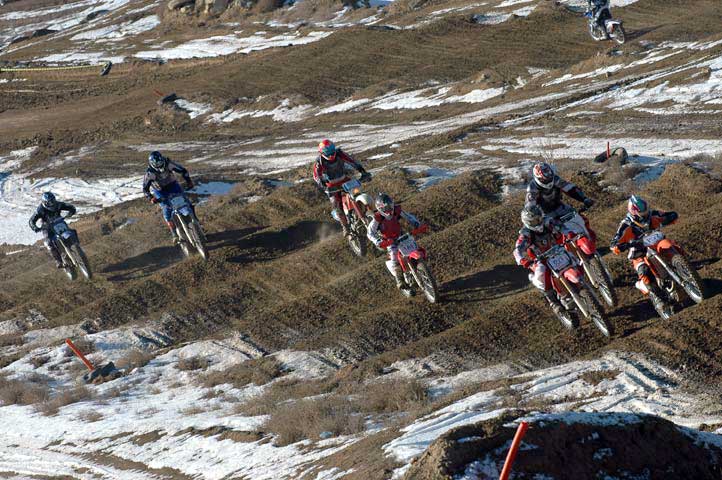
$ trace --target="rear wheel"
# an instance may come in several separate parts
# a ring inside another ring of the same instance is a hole
[[[417,283],[424,293],[427,299],[431,303],[436,303],[438,299],[438,292],[436,282],[430,269],[423,260],[419,260],[414,269],[414,275]]]
[[[694,269],[683,255],[677,254],[672,259],[672,266],[677,274],[682,279],[682,286],[691,300],[698,304],[704,300],[704,295],[703,284],[698,272]]]
[[[75,243],[71,248],[72,253],[76,264],[87,280],[92,280],[92,273],[89,262],[85,253],[78,243]]]
[[[601,307],[592,293],[588,289],[584,289],[578,293],[581,298],[585,303],[586,308],[589,314],[589,318],[605,337],[610,337],[613,333],[613,328],[610,322],[606,318]]]
[[[589,261],[590,270],[597,285],[597,289],[606,304],[610,307],[615,307],[617,303],[617,299],[616,292],[613,286],[613,282],[602,262],[604,261],[600,257],[594,256]]]

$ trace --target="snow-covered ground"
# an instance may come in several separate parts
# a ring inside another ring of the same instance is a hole
[[[178,369],[180,360],[198,356],[208,362],[208,371],[221,370],[263,354],[241,336],[202,341],[177,346],[118,379],[89,387],[94,396],[60,408],[56,415],[46,416],[29,406],[0,406],[0,416],[12,426],[0,439],[0,471],[24,475],[59,474],[82,478],[143,478],[142,464],[147,468],[173,468],[183,474],[209,479],[249,476],[255,479],[294,479],[310,469],[317,469],[315,462],[351,446],[374,430],[356,436],[332,437],[317,442],[305,441],[277,448],[268,438],[237,440],[221,435],[222,427],[230,432],[259,432],[266,416],[247,417],[234,412],[234,405],[261,393],[267,387],[250,385],[238,389],[229,384],[206,388],[198,383],[198,372]],[[510,378],[510,386],[477,392],[413,422],[383,447],[386,454],[405,465],[422,453],[439,436],[454,428],[498,416],[510,405],[544,404],[550,413],[573,411],[592,412],[646,413],[662,416],[682,426],[694,428],[702,424],[718,424],[721,420],[719,412],[706,410],[705,398],[682,391],[677,374],[639,355],[611,351],[599,359],[575,362],[532,372],[513,364],[487,367],[453,376],[422,379],[435,399],[477,382]],[[71,367],[79,361],[67,355],[62,339],[84,335],[78,326],[31,330],[22,337],[27,354],[0,371],[13,379],[28,374],[47,375],[53,389],[71,388],[82,371]],[[125,327],[86,336],[97,349],[87,357],[97,365],[109,361],[117,362],[134,349],[150,350],[169,341],[150,324],[140,328]],[[318,352],[282,351],[274,354],[289,375],[307,379],[322,377],[335,370]],[[392,364],[393,375],[416,376],[418,360],[411,359]],[[317,478],[344,478],[343,470],[323,470]],[[133,462],[133,473],[124,473],[123,461]],[[47,361],[36,368],[30,360],[42,356]],[[34,317],[34,329],[48,321]],[[17,326],[0,324],[1,331],[10,331]],[[115,459],[109,468],[104,459]],[[216,433],[202,433],[216,427]],[[407,468],[397,470],[397,477]]]

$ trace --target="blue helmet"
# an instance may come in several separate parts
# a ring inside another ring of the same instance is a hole
[[[167,158],[162,155],[159,151],[154,151],[149,154],[148,160],[149,166],[155,170],[160,171],[164,170],[166,167],[168,162]]]
[[[44,208],[53,210],[57,205],[57,200],[55,196],[52,192],[45,192],[42,196],[41,203]]]

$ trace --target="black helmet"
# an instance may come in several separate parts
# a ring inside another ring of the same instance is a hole
[[[526,228],[535,232],[539,233],[543,232],[544,228],[544,215],[541,209],[538,205],[534,205],[523,209],[521,213],[521,220],[523,224]]]
[[[376,197],[375,202],[375,206],[378,211],[387,219],[391,217],[393,213],[395,205],[394,202],[388,194],[383,193],[379,193]]]
[[[41,203],[43,207],[47,209],[51,209],[51,210],[55,208],[57,204],[57,200],[55,196],[52,192],[45,192],[44,194],[43,192]]]
[[[149,154],[148,160],[149,166],[155,170],[160,171],[164,170],[167,165],[167,159],[158,151],[154,151]]]

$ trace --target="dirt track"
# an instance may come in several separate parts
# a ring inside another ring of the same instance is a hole
[[[387,168],[368,186],[371,191],[387,190],[433,227],[424,240],[445,301],[430,306],[421,299],[405,300],[397,294],[381,260],[352,258],[328,216],[327,202],[308,182],[277,190],[249,205],[235,195],[215,198],[198,209],[209,236],[211,261],[182,260],[170,244],[154,208],[138,201],[107,209],[77,223],[98,277],[93,283],[69,283],[49,267],[45,254],[37,248],[0,259],[2,320],[25,315],[30,308],[40,310],[55,326],[90,320],[99,328],[150,322],[182,341],[239,330],[268,351],[290,347],[322,350],[339,363],[357,362],[379,354],[386,361],[441,352],[460,366],[467,361],[494,363],[513,358],[533,365],[551,364],[613,348],[635,349],[690,372],[708,382],[716,382],[722,369],[718,359],[722,278],[719,213],[721,180],[684,166],[675,166],[644,190],[656,207],[678,209],[682,221],[668,230],[698,262],[712,297],[701,306],[685,309],[669,324],[661,323],[632,287],[633,277],[625,261],[608,257],[622,305],[610,314],[619,332],[609,344],[587,324],[576,336],[565,333],[549,314],[540,296],[527,288],[526,273],[512,265],[510,254],[518,226],[519,195],[502,196],[499,177],[487,172],[469,173],[419,192],[409,171]],[[45,78],[30,76],[30,84],[54,93],[18,95],[0,86],[3,102],[1,144],[12,149],[38,142],[43,146],[28,166],[43,165],[52,155],[93,142],[111,142],[108,150],[71,169],[86,169],[88,177],[112,171],[123,160],[142,164],[143,153],[126,151],[119,144],[156,141],[236,139],[289,134],[298,127],[264,122],[214,127],[193,124],[184,116],[157,108],[152,90],[189,92],[219,105],[245,95],[299,95],[314,101],[342,100],[352,93],[380,91],[436,78],[453,82],[490,68],[499,79],[512,81],[526,65],[565,69],[593,56],[600,48],[587,40],[585,30],[567,28],[577,17],[549,4],[530,15],[494,28],[483,28],[460,16],[417,31],[378,31],[359,27],[300,49],[277,50],[204,62],[175,62],[166,66],[120,65],[107,80],[86,74]],[[719,2],[655,2],[644,0],[625,10],[635,39],[702,38],[715,31],[720,14]],[[589,215],[605,246],[623,212],[624,194],[604,192],[592,177],[574,168],[567,171],[598,203]],[[431,149],[428,139],[415,139],[400,147],[408,158]],[[339,71],[354,71],[337,81],[335,73],[310,67],[322,53]],[[357,119],[344,113],[333,120],[319,120],[316,126],[328,131]],[[549,130],[566,128],[562,120],[544,117],[538,122]],[[220,167],[206,169],[212,178],[238,174]],[[305,167],[283,175],[291,179],[309,176]],[[393,116],[378,112],[363,120],[373,123]],[[635,126],[647,130],[655,119],[646,117]],[[453,144],[454,135],[445,135],[432,141]],[[263,189],[253,177],[243,187]],[[425,114],[403,112],[410,121]],[[372,167],[394,167],[379,159]],[[692,119],[692,129],[709,120]],[[136,222],[119,229],[130,218]]]

